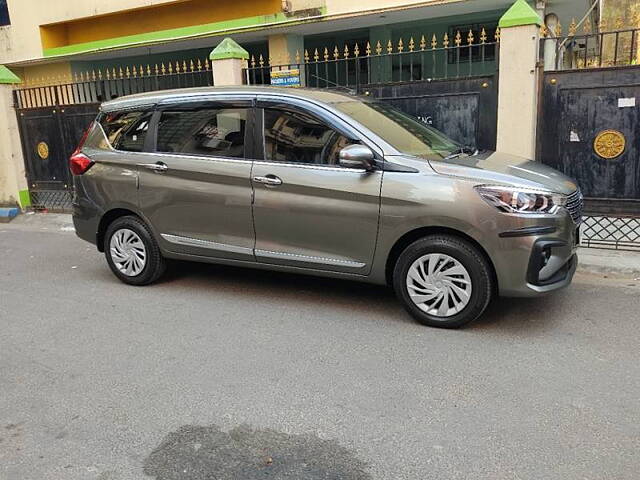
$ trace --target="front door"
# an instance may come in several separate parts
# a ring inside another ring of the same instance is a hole
[[[334,124],[330,127],[327,119],[299,108],[281,108],[264,101],[258,110],[256,123],[263,132],[264,160],[254,162],[252,177],[255,198],[253,208],[256,239],[255,254],[259,262],[366,275],[371,267],[377,236],[382,172],[339,167],[337,154],[344,146],[360,141],[353,135],[342,131]]]
[[[189,106],[164,107],[153,116],[157,131],[155,153],[144,155],[144,161],[139,164],[139,202],[142,211],[160,237],[163,247],[170,251],[201,256],[253,261],[254,234],[251,213],[252,186],[250,181],[251,163],[247,139],[250,135],[251,101],[238,101],[229,103],[208,103]]]

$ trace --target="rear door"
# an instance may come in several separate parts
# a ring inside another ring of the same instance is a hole
[[[252,101],[248,99],[231,100],[162,106],[154,115],[151,128],[155,131],[152,159],[139,164],[139,203],[142,211],[160,237],[164,248],[170,251],[200,256],[253,261],[254,236],[251,210],[252,188],[250,180],[252,151],[249,140],[252,134]]]
[[[303,106],[281,105],[266,98],[258,101],[256,120],[263,141],[262,159],[254,162],[252,177],[255,198],[253,208],[256,238],[255,255],[260,262],[366,275],[371,267],[377,236],[382,170],[367,172],[363,169],[343,168],[338,165],[338,154],[341,148],[353,143],[361,143],[358,134],[327,112],[326,116],[316,110],[311,111]]]

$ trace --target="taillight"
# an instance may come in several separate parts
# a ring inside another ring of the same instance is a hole
[[[72,154],[69,161],[69,166],[71,171],[73,175],[81,175],[85,173],[94,163],[90,158],[81,152],[85,142],[90,132],[94,125],[94,122],[92,122],[83,134],[76,149]]]
[[[85,173],[94,163],[91,159],[84,154],[80,152],[74,152],[70,159],[69,163],[70,169],[73,175],[81,175]]]

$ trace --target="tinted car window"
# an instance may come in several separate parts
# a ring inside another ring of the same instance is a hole
[[[269,109],[264,109],[264,131],[266,160],[280,162],[293,162],[297,163],[334,165],[338,164],[338,155],[340,150],[351,143],[358,143],[344,136],[310,116],[302,113]]]
[[[121,150],[139,152],[143,150],[144,143],[151,118],[152,112],[129,111],[127,112],[121,112],[107,113],[101,117],[100,123],[110,144],[113,148]]]
[[[202,108],[204,109],[179,111],[178,110],[162,112],[158,127],[157,151],[162,152],[240,158],[244,157],[245,149],[245,131],[247,115],[247,109],[239,108],[220,109],[212,108]]]

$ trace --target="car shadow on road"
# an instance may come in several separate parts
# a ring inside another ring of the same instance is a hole
[[[283,302],[292,301],[319,305],[326,304],[329,298],[333,308],[344,309],[350,317],[356,312],[366,313],[374,310],[388,321],[411,323],[415,321],[404,310],[391,287],[347,280],[221,265],[176,261],[172,261],[162,283],[186,282],[190,285],[197,283],[200,288],[212,288],[216,290],[243,295],[249,294],[257,301],[278,296]],[[505,332],[512,331],[522,333],[550,329],[556,320],[552,312],[562,303],[563,291],[551,295],[537,298],[495,298],[481,317],[464,329],[479,332],[497,330]]]

